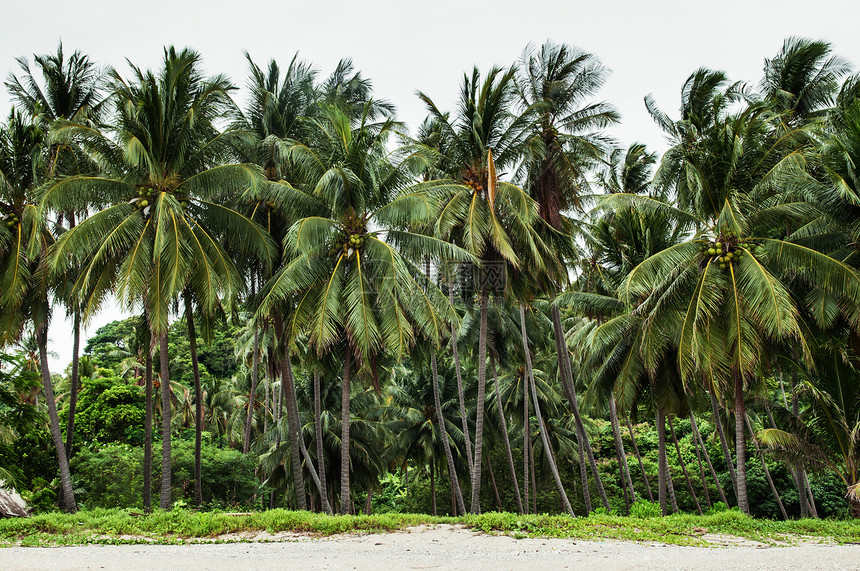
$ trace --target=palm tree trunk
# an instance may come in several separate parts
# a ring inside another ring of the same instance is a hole
[[[813,518],[819,518],[811,486],[809,482],[807,474],[804,468],[801,471],[801,476],[804,482],[805,488],[808,494],[808,498],[810,511]]]
[[[676,498],[671,470],[667,466],[667,489],[671,504],[674,515],[679,513],[679,509]]]
[[[703,515],[702,509],[695,491],[684,460],[682,455],[677,437],[674,428],[672,417],[673,416],[669,415],[668,422],[675,449],[678,456],[678,460],[683,472],[685,479],[699,515]]]
[[[746,410],[743,392],[743,381],[742,374],[736,370],[734,383],[735,403],[735,431],[736,457],[737,465],[736,469],[737,481],[737,495],[738,505],[742,513],[749,514],[750,512],[747,495],[746,476],[746,453],[745,422]]]
[[[79,355],[81,330],[80,325],[80,311],[77,307],[74,312],[73,321],[73,345],[72,366],[71,370],[69,407],[65,447],[65,450],[67,459],[71,459],[74,433],[76,408],[80,384],[79,371]]]
[[[342,380],[341,423],[341,482],[340,513],[344,515],[349,513],[350,501],[350,428],[349,424],[350,416],[351,374],[351,358],[350,345],[348,342],[345,352]]]
[[[719,437],[725,460],[728,471],[732,480],[733,489],[735,493],[735,497],[738,498],[737,477],[733,464],[727,441],[719,412],[718,404],[713,389],[709,392],[710,396],[713,419],[717,433]]]
[[[709,453],[699,430],[693,413],[690,412],[691,427],[701,449],[709,469],[709,471],[717,487],[722,502],[728,505],[728,501],[724,490],[721,484],[717,474],[713,466]]]
[[[193,317],[190,295],[186,293],[185,298],[185,309],[189,339],[189,347],[193,373],[195,397],[195,441],[194,464],[194,487],[195,503],[198,508],[203,505],[202,492],[201,459],[202,455],[202,431],[203,425],[202,392],[200,383],[199,368],[197,349],[196,330]]]
[[[144,454],[143,477],[143,501],[144,509],[147,513],[151,512],[152,474],[152,439],[153,417],[153,373],[152,350],[152,341],[151,336],[146,345],[145,364],[145,415]]]
[[[538,399],[526,329],[525,320],[525,309],[524,304],[520,303],[520,323],[523,347],[525,358],[526,374],[529,379],[532,391],[532,396],[534,400],[535,412],[538,422],[541,427],[541,436],[549,465],[559,493],[564,510],[571,516],[575,516],[563,485],[557,465],[552,451],[551,446],[547,432],[544,428],[544,425]]]
[[[712,509],[712,504],[705,473],[704,465],[702,461],[702,456],[697,436],[694,431],[692,441],[694,451],[696,455],[697,463],[699,470],[700,481],[703,488],[705,502],[708,509]],[[691,421],[691,429],[692,427],[694,421]],[[693,416],[691,411],[690,416]]]
[[[581,439],[596,485],[602,504],[607,510],[611,510],[602,482],[588,437],[579,410],[567,348],[564,337],[558,305],[552,305],[551,312],[562,383],[570,403],[573,414],[578,435]]]
[[[658,499],[661,509],[662,516],[668,515],[667,494],[668,467],[666,449],[665,415],[663,407],[658,405],[657,411],[658,451]]]
[[[802,466],[790,469],[792,474],[798,494],[799,501],[801,509],[801,517],[806,518],[813,514],[817,518],[817,513],[814,507],[814,502],[808,484],[805,468]],[[792,373],[791,378],[792,401],[790,409],[796,417],[799,413],[799,404],[796,392],[796,378]],[[789,407],[784,388],[782,372],[780,370],[779,377],[781,390],[785,408],[788,409]],[[809,493],[807,496],[807,489]]]
[[[510,440],[507,425],[506,417],[500,393],[497,372],[493,355],[491,352],[490,357],[491,374],[492,372],[497,404],[507,457],[518,509],[518,513],[523,514],[523,509],[522,500],[518,483]]]
[[[300,433],[300,428],[294,382],[288,349],[286,347],[281,368],[281,381],[284,387],[286,401],[291,459],[294,487],[297,499],[297,506],[299,510],[307,510],[307,499],[304,484],[304,477],[302,469],[301,454],[299,440],[303,438]]]
[[[638,462],[641,474],[643,478],[648,496],[650,501],[653,502],[654,500],[652,492],[648,478],[644,468],[644,464],[636,442],[632,424],[628,416],[626,423],[631,439],[633,450]]]
[[[435,477],[435,458],[430,461],[430,477],[431,499],[431,512],[433,516],[437,516],[437,499]]]
[[[446,457],[450,482],[451,483],[452,505],[455,516],[458,507],[461,514],[465,514],[466,512],[461,490],[456,472],[456,468],[450,446],[441,405],[441,401],[439,391],[439,383],[436,356],[435,348],[431,348],[431,370],[433,389],[434,403],[439,430],[444,452]]]
[[[610,395],[609,402],[610,419],[619,463],[619,468],[622,472],[622,482],[624,490],[629,489],[630,495],[630,502],[635,503],[636,497],[623,443],[621,436],[620,427],[614,395]]]
[[[744,420],[755,448],[756,453],[759,457],[762,467],[772,493],[777,503],[784,520],[788,520],[788,515],[780,496],[775,486],[769,470],[766,464],[765,459],[761,451],[748,415],[746,415]]]
[[[171,391],[169,379],[169,351],[167,331],[160,336],[160,364],[161,378],[160,383],[162,398],[162,470],[160,496],[160,507],[168,510],[171,506],[172,500],[171,495],[172,491],[171,474],[172,464],[171,431],[172,412],[171,405]]]
[[[255,324],[254,326],[253,353],[251,384],[248,403],[248,410],[244,429],[243,448],[243,453],[248,454],[250,450],[251,433],[255,403],[255,399],[257,387],[259,358],[259,333]]]
[[[472,474],[471,505],[471,514],[480,514],[480,495],[483,441],[484,403],[486,383],[487,337],[488,302],[488,293],[485,287],[481,293],[480,312],[479,342],[478,351],[478,383],[475,442],[474,461]]]
[[[523,377],[523,470],[524,492],[524,501],[523,506],[525,515],[529,513],[529,489],[530,485],[529,470],[530,417],[530,408],[529,383],[527,377],[524,372]]]
[[[270,408],[270,386],[269,379],[267,375],[267,369],[264,369],[263,384],[264,399],[263,430],[264,434],[268,432],[268,420]],[[272,399],[272,406],[274,403],[274,399]]]
[[[455,374],[457,383],[458,403],[464,437],[465,447],[469,473],[472,474],[474,461],[471,446],[471,437],[468,424],[468,417],[465,406],[465,396],[462,378],[461,366],[459,356],[457,334],[456,327],[451,327],[451,346],[455,369]],[[449,287],[449,301],[452,307],[454,303],[453,292],[453,287]]]
[[[583,502],[585,507],[586,515],[590,514],[593,509],[593,507],[588,479],[588,468],[586,462],[586,458],[581,437],[577,435],[577,443],[579,462],[579,470],[582,483],[583,495]]]
[[[529,449],[530,469],[533,493],[532,496],[532,512],[536,514],[537,512],[537,503],[538,499],[536,475],[535,463],[535,457],[534,448],[530,439],[529,444]]]
[[[486,458],[488,473],[493,491],[497,509],[499,512],[503,511],[501,500],[497,486],[491,461],[489,454]]]
[[[48,362],[47,347],[47,322],[38,326],[37,341],[40,359],[40,368],[46,402],[49,414],[49,425],[58,461],[61,481],[63,510],[69,513],[77,512],[77,508],[72,487],[69,466],[63,441]]]
[[[333,512],[328,499],[327,482],[325,466],[325,458],[323,440],[323,435],[321,413],[321,398],[320,375],[319,371],[314,371],[313,378],[314,404],[314,422],[317,458],[317,465],[320,483],[320,495],[323,508],[327,513],[332,514]]]

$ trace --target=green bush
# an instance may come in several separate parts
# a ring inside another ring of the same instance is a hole
[[[142,508],[143,468],[143,448],[121,443],[100,444],[95,443],[85,447],[72,458],[72,469],[79,502],[89,509],[98,508],[127,507]],[[202,489],[204,502],[210,506],[250,505],[255,501],[259,483],[254,474],[255,459],[233,449],[222,449],[212,445],[203,445],[202,450]],[[173,459],[172,465],[173,501],[186,499],[190,505],[194,495],[193,483],[194,443],[182,440],[174,440],[172,445]],[[161,467],[161,443],[153,446],[152,493],[153,500],[157,502],[159,491]]]

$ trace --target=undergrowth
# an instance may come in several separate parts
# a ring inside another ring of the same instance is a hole
[[[102,543],[154,543],[163,544],[214,541],[249,541],[252,535],[267,531],[275,541],[280,531],[316,536],[325,536],[343,533],[383,533],[426,524],[457,524],[488,533],[502,533],[518,538],[535,537],[568,538],[588,540],[626,540],[702,546],[715,545],[704,536],[724,534],[776,545],[812,539],[840,543],[860,543],[860,521],[842,520],[811,520],[776,521],[752,518],[734,510],[719,511],[702,516],[686,514],[657,517],[646,506],[628,517],[597,512],[587,517],[572,518],[564,515],[524,515],[494,512],[455,518],[424,515],[390,513],[366,516],[336,516],[278,509],[244,514],[201,512],[179,509],[144,514],[134,510],[99,509],[72,514],[48,513],[25,519],[0,519],[0,546],[39,546]]]

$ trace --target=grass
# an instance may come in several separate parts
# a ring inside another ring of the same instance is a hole
[[[560,515],[522,515],[496,512],[455,518],[413,514],[384,514],[368,516],[334,516],[277,509],[243,515],[182,510],[158,511],[150,514],[118,509],[97,509],[71,515],[56,513],[38,515],[27,519],[0,519],[0,546],[49,546],[86,544],[141,543],[173,544],[206,541],[243,541],[242,533],[276,532],[294,532],[318,537],[342,533],[384,533],[424,524],[458,524],[484,532],[510,535],[516,538],[539,537],[604,540],[652,541],[679,545],[714,546],[702,537],[706,534],[724,534],[775,545],[807,540],[853,543],[860,542],[860,521],[813,520],[777,521],[754,519],[731,510],[703,516],[684,514],[665,517],[628,517],[600,514],[577,518]],[[241,534],[237,537],[225,538],[225,534]]]

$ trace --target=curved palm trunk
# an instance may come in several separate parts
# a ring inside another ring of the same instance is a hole
[[[40,359],[40,369],[49,417],[49,425],[58,461],[62,490],[62,500],[64,512],[72,513],[76,512],[77,508],[72,487],[69,466],[62,437],[48,362],[47,347],[47,323],[38,327],[37,340]]]
[[[545,426],[542,419],[534,376],[525,323],[525,309],[523,304],[520,304],[520,322],[522,339],[525,358],[526,374],[529,379],[532,391],[532,396],[534,400],[535,413],[541,430],[541,437],[544,447],[549,465],[559,493],[564,510],[571,516],[575,516],[562,482]]]
[[[632,424],[628,416],[626,422],[629,433],[634,453],[637,459],[641,474],[643,478],[648,496],[650,502],[654,501],[652,490],[646,473],[644,468],[644,464],[636,442]]]
[[[323,509],[329,514],[334,514],[328,499],[323,440],[323,434],[321,420],[321,398],[320,375],[319,371],[314,371],[313,380],[314,402],[314,420],[317,460],[317,465],[319,476],[319,490]]]
[[[686,468],[686,464],[682,456],[678,440],[674,428],[672,417],[673,416],[669,415],[668,422],[675,449],[678,456],[678,460],[685,478],[687,485],[695,504],[699,516],[703,514],[699,501],[693,486],[692,481]]]
[[[471,437],[468,424],[468,417],[465,406],[465,397],[458,348],[457,333],[456,328],[451,327],[451,344],[456,376],[459,411],[461,419],[464,438],[467,461],[470,475],[472,473],[473,467],[473,457],[471,445]],[[449,301],[453,307],[454,302],[453,293],[453,287],[449,287]]]
[[[288,351],[282,360],[281,373],[281,379],[284,389],[284,393],[286,400],[291,458],[294,485],[297,501],[298,510],[307,510],[307,503],[301,459],[301,453],[299,441],[301,438],[295,389],[290,360]]]
[[[151,512],[152,476],[152,438],[153,416],[153,366],[151,349],[152,347],[151,337],[146,347],[145,366],[145,418],[144,451],[143,480],[143,501],[144,509],[147,513]]]
[[[350,507],[350,428],[349,424],[350,420],[351,371],[351,354],[348,342],[345,354],[342,382],[341,421],[341,482],[340,513],[343,515],[349,513]]]
[[[577,447],[579,459],[579,465],[580,477],[582,482],[583,496],[583,501],[587,516],[593,509],[593,508],[588,480],[588,468],[586,464],[586,459],[581,437],[577,436]]]
[[[732,460],[724,430],[719,412],[718,404],[713,389],[710,394],[712,413],[715,427],[719,437],[727,468],[731,478],[734,493],[736,498],[738,498],[737,479],[737,475]]]
[[[734,384],[735,400],[735,423],[736,455],[737,495],[738,505],[742,512],[746,514],[750,513],[747,495],[746,477],[745,444],[746,445],[744,420],[746,415],[746,409],[743,394],[743,381],[740,373],[736,371]]]
[[[801,508],[801,517],[804,518],[812,516],[817,518],[817,513],[805,469],[804,467],[800,466],[791,470],[798,493],[799,500]],[[796,377],[792,373],[791,378],[791,388],[792,394],[791,411],[795,416],[799,416],[799,404],[796,391]],[[782,372],[780,370],[779,377],[780,383],[785,409],[789,408],[783,384]]]
[[[695,423],[694,415],[691,411],[689,415],[691,422],[691,426],[693,437],[693,446],[696,456],[699,469],[700,480],[703,488],[706,504],[710,510],[712,506],[703,462],[702,461],[701,441]]]
[[[434,404],[443,447],[448,467],[449,477],[451,485],[452,503],[463,515],[466,511],[453,457],[450,446],[441,405],[441,401],[439,393],[439,385],[436,356],[435,348],[431,350],[431,371],[433,388]]]
[[[505,415],[500,393],[498,379],[494,358],[491,352],[490,358],[491,372],[493,376],[494,387],[496,395],[497,406],[499,411],[500,420],[509,467],[519,513],[523,513],[523,507],[513,456]]]
[[[524,490],[524,513],[529,514],[529,488],[530,484],[529,471],[529,445],[531,436],[530,433],[530,408],[529,383],[527,379],[527,375],[523,374],[523,379],[523,472]]]
[[[658,406],[657,415],[658,447],[658,499],[661,509],[662,516],[668,515],[667,496],[668,464],[667,465],[666,444],[665,419],[664,409]]]
[[[483,438],[484,405],[486,378],[488,300],[488,293],[485,287],[481,294],[478,357],[478,384],[474,460],[472,473],[471,506],[471,514],[480,514],[480,496]]]
[[[755,448],[756,453],[759,457],[762,467],[772,493],[777,503],[784,520],[788,520],[788,515],[780,496],[775,486],[769,470],[766,464],[765,459],[761,451],[748,415],[745,415],[745,423],[750,433],[751,438]]]
[[[593,453],[580,413],[573,383],[572,373],[569,356],[564,338],[564,334],[561,322],[560,311],[556,305],[552,305],[551,312],[562,383],[571,406],[574,416],[575,424],[590,466],[602,504],[607,510],[611,509],[602,482]]]
[[[165,509],[171,508],[171,495],[172,491],[171,474],[172,464],[171,431],[172,412],[171,407],[171,391],[169,379],[169,371],[168,342],[167,331],[160,338],[160,362],[162,406],[162,470],[160,496],[160,508]]]
[[[202,492],[201,459],[202,455],[202,431],[203,425],[202,392],[200,382],[196,332],[193,316],[190,297],[186,293],[185,300],[185,308],[189,340],[189,347],[193,373],[195,397],[195,441],[194,464],[194,486],[195,503],[198,508],[203,505]]]
[[[73,323],[73,349],[71,375],[69,406],[65,448],[67,459],[71,459],[74,434],[76,409],[80,384],[79,371],[79,355],[81,330],[80,325],[80,310],[76,308],[74,312]]]
[[[251,431],[252,427],[258,376],[259,358],[259,332],[255,325],[254,333],[252,371],[251,386],[248,404],[248,410],[244,429],[243,448],[243,453],[248,454],[250,450]]]
[[[616,403],[613,395],[610,395],[609,404],[610,417],[614,440],[619,463],[619,467],[622,472],[622,481],[625,489],[629,489],[631,503],[636,502],[636,496],[622,439],[620,429],[620,424],[618,419]]]
[[[728,501],[724,490],[721,484],[717,474],[713,466],[709,453],[699,430],[693,413],[690,412],[691,427],[701,449],[710,473],[716,485],[722,501],[728,506]]]

